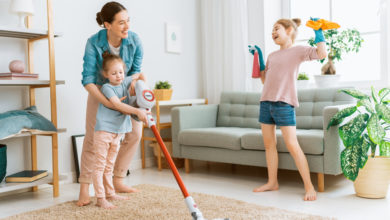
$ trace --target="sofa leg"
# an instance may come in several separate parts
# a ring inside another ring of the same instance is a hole
[[[322,173],[317,173],[318,181],[318,192],[324,192],[324,174]]]
[[[185,164],[185,171],[186,173],[190,173],[190,159],[185,158],[185,162],[184,160]]]

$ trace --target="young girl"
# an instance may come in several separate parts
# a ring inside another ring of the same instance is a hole
[[[266,151],[266,156],[268,171],[268,182],[264,185],[258,187],[253,190],[255,192],[278,190],[279,186],[277,178],[278,162],[278,155],[276,147],[276,137],[275,130],[276,126],[280,126],[285,144],[295,162],[304,183],[305,192],[304,201],[311,201],[316,200],[316,192],[311,181],[309,167],[305,156],[297,141],[296,128],[295,107],[299,107],[296,88],[296,81],[300,64],[305,61],[322,59],[327,56],[324,37],[321,29],[315,32],[315,43],[317,43],[317,48],[308,46],[293,46],[297,33],[297,29],[301,22],[300,19],[280,19],[273,25],[272,38],[275,43],[280,46],[280,49],[271,53],[268,58],[265,66],[260,48],[256,47],[259,53],[260,66],[261,70],[261,80],[264,85],[260,102],[260,114],[259,121],[261,124],[262,133]]]
[[[107,209],[117,208],[106,200],[125,200],[129,198],[121,196],[115,194],[115,190],[113,184],[113,168],[118,151],[118,146],[121,138],[124,133],[132,132],[132,126],[130,116],[115,110],[109,109],[100,103],[97,114],[94,137],[94,162],[92,179],[97,200],[97,206]],[[102,93],[112,104],[118,110],[131,113],[137,115],[140,120],[147,123],[146,116],[146,112],[128,105],[128,90],[131,83],[134,78],[133,76],[124,77],[124,72],[125,64],[119,56],[106,53],[103,56],[102,70],[103,68],[103,76],[109,80],[109,83],[104,84],[101,89]],[[127,104],[121,102],[122,97]],[[141,73],[140,79],[143,78]]]

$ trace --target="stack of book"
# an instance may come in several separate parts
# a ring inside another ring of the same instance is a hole
[[[30,170],[25,170],[8,176],[6,176],[5,181],[9,183],[14,182],[32,182],[36,180],[40,179],[47,176],[48,174],[46,170],[34,170],[36,171]]]
[[[0,80],[6,80],[23,79],[36,79],[34,80],[38,79],[38,74],[30,73],[13,73],[9,72],[11,73],[0,73]]]

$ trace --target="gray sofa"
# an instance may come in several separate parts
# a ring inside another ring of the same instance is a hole
[[[184,107],[177,107],[172,110],[172,132],[173,156],[179,158],[185,158],[185,170],[189,173],[189,159],[266,167],[265,150],[260,125],[258,121],[260,93],[242,92],[222,92],[220,105],[203,105]],[[318,191],[324,191],[324,174],[338,175],[342,173],[340,165],[340,153],[344,147],[338,135],[338,130],[336,126],[326,130],[326,125],[332,116],[346,105],[354,103],[354,99],[343,93],[339,93],[337,88],[316,89],[299,89],[298,94],[300,106],[296,109],[297,129],[298,141],[308,160],[310,171],[318,174]],[[298,170],[284,143],[280,130],[277,128],[277,147],[279,158],[279,169]]]

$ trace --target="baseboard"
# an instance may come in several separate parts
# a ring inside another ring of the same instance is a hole
[[[131,172],[131,170],[135,170],[142,169],[142,159],[140,158],[141,159],[133,160],[132,162],[129,169]],[[146,158],[145,159],[145,166],[146,168],[156,166],[156,161],[155,157],[148,157]]]

